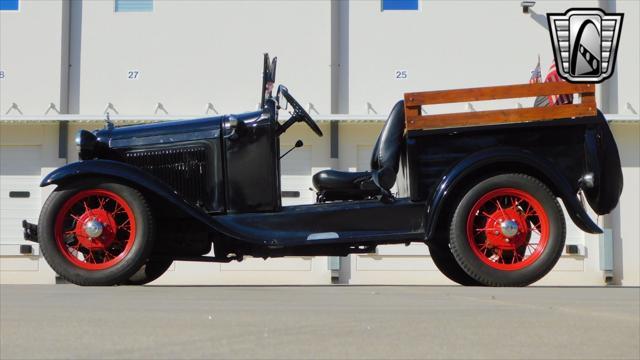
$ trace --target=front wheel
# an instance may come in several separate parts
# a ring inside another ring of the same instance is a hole
[[[566,231],[564,218],[560,205],[548,187],[533,177],[521,174],[505,174],[489,178],[472,187],[459,203],[452,220],[450,230],[451,251],[457,262],[469,276],[482,284],[490,286],[526,286],[540,279],[548,273],[558,261],[563,249]]]
[[[74,284],[91,286],[120,284],[129,279],[147,260],[153,247],[153,218],[145,199],[139,191],[128,186],[105,179],[90,179],[67,184],[56,189],[47,200],[40,215],[38,231],[38,237],[42,253],[51,267],[61,276]]]

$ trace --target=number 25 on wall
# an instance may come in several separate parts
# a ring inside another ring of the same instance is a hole
[[[408,71],[406,70],[396,70],[395,73],[395,79],[398,80],[404,80],[408,78]]]

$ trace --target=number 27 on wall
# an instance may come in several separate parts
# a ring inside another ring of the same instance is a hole
[[[127,79],[132,80],[138,80],[140,76],[140,71],[138,70],[129,70],[127,73]]]

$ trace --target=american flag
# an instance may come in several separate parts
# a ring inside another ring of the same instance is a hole
[[[562,95],[548,95],[549,106],[559,105],[566,104],[573,104],[573,94],[564,94]],[[545,82],[559,82],[564,80],[560,78],[557,72],[556,65],[554,61],[549,69],[549,72],[545,78]]]
[[[541,71],[540,62],[540,58],[538,55],[538,61],[536,66],[532,72],[531,70],[531,77],[529,81],[530,84],[536,83],[540,83],[542,82]]]

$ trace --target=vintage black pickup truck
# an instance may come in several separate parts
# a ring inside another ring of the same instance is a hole
[[[265,55],[261,110],[251,112],[198,119],[116,127],[109,123],[101,131],[79,131],[76,140],[81,160],[56,169],[42,180],[41,186],[57,186],[44,205],[37,225],[24,222],[25,239],[38,242],[45,259],[60,276],[78,285],[146,284],[163,274],[174,261],[240,262],[244,257],[333,256],[375,252],[378,245],[425,242],[436,265],[449,278],[462,285],[524,286],[539,280],[553,268],[563,251],[566,231],[561,200],[572,222],[588,233],[602,232],[584,209],[584,197],[596,214],[608,214],[618,203],[623,183],[618,150],[605,118],[596,108],[594,85],[561,83],[529,84],[406,94],[393,108],[374,146],[370,172],[319,171],[312,179],[317,195],[316,204],[281,206],[279,136],[300,121],[322,137],[322,131],[284,85],[273,95],[276,63]],[[423,105],[578,93],[580,104],[434,115],[421,115]],[[290,118],[278,120],[279,109],[290,109]]]

